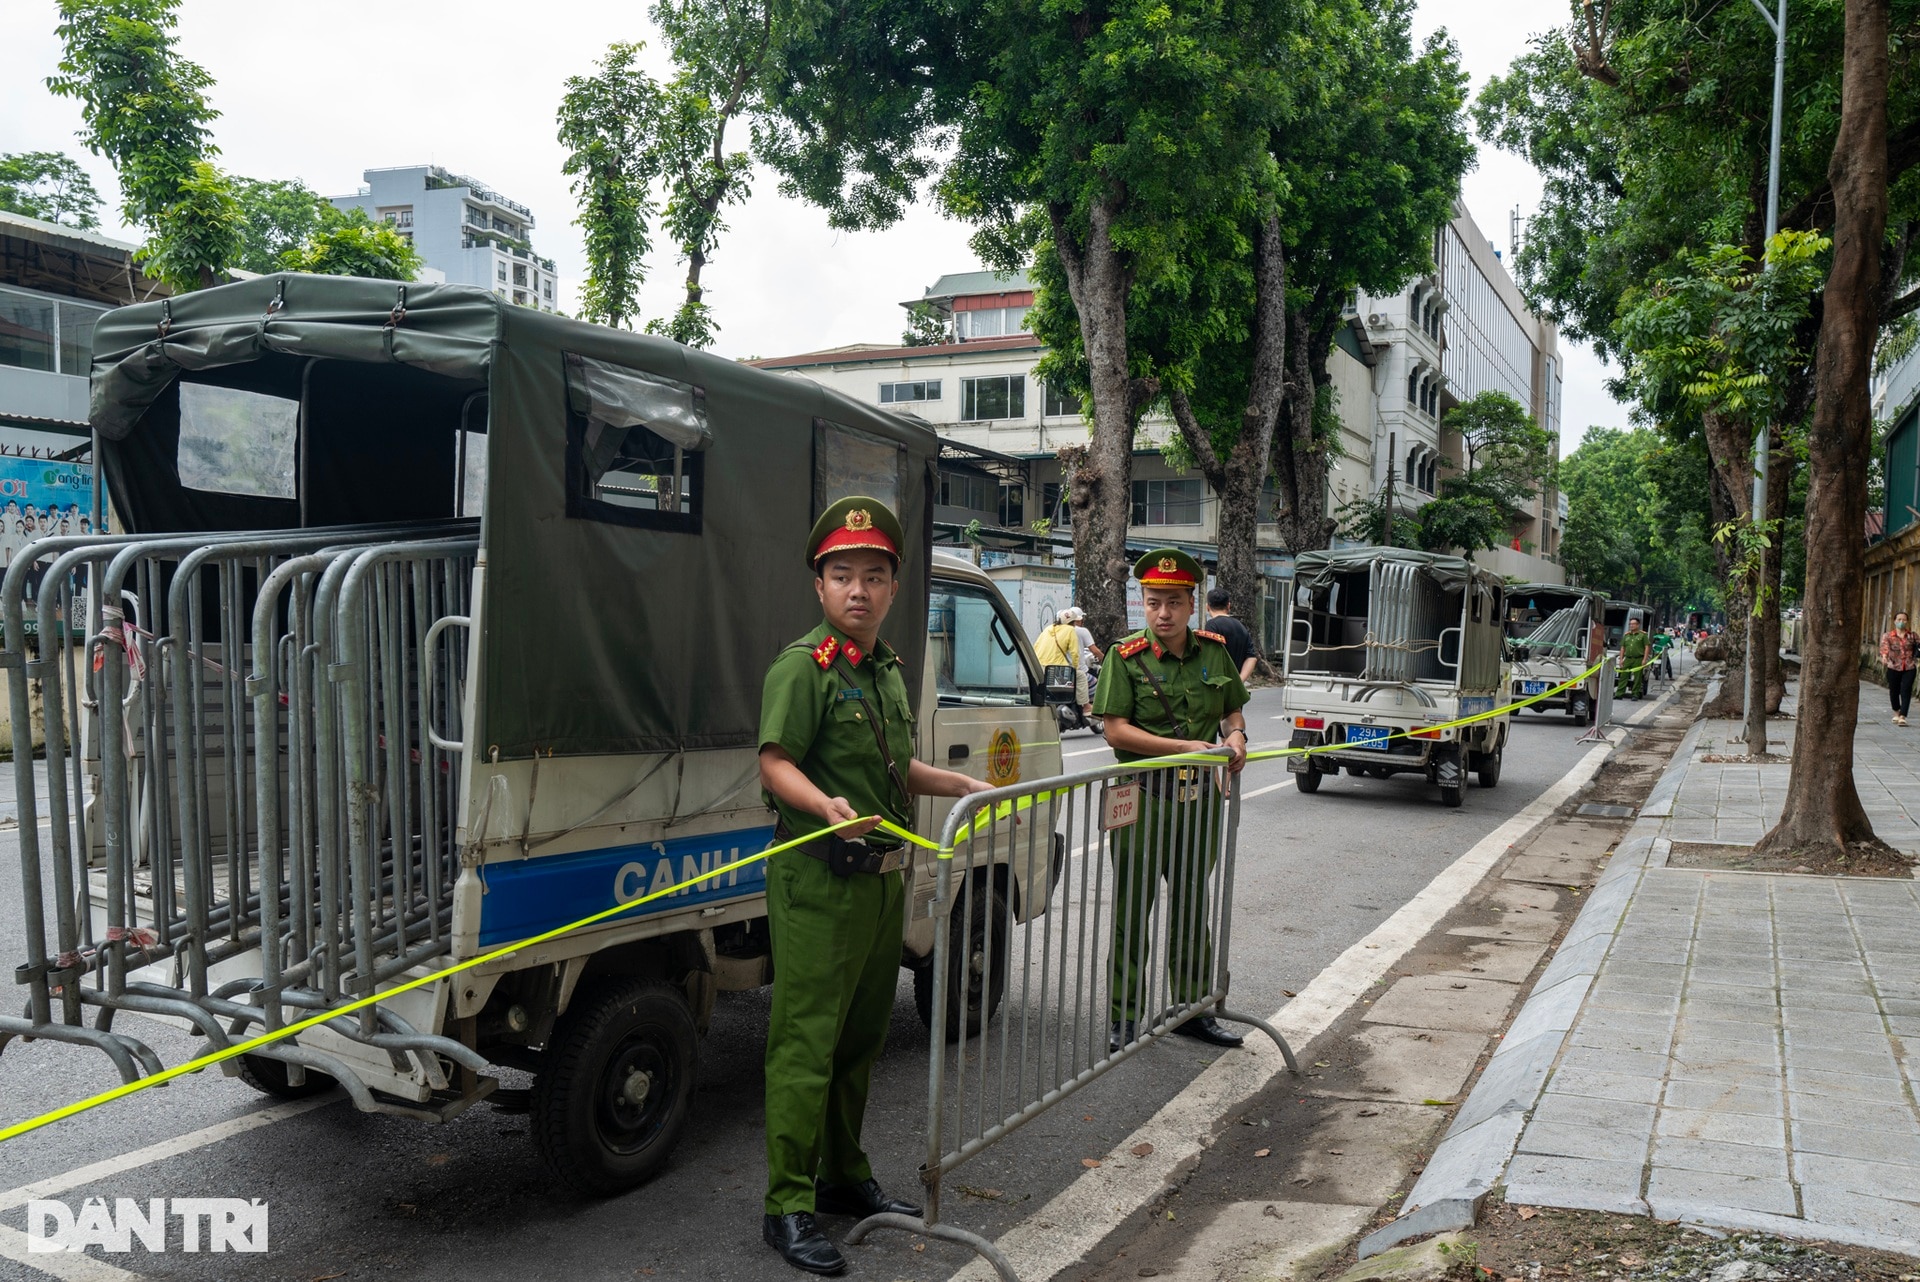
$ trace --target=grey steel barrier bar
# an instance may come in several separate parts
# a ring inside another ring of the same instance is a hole
[[[0,664],[7,665],[14,720],[28,958],[15,977],[29,986],[27,1019],[0,1018],[0,1049],[15,1035],[92,1045],[108,1054],[127,1081],[161,1064],[139,1040],[110,1029],[116,1007],[179,1016],[218,1042],[219,1026],[206,1006],[205,965],[253,943],[265,914],[277,915],[284,895],[306,896],[301,885],[251,880],[248,775],[277,776],[278,733],[248,741],[251,701],[240,698],[239,653],[251,584],[291,552],[412,536],[415,541],[478,530],[473,520],[292,531],[206,533],[157,539],[129,534],[42,539],[13,560],[0,587],[6,629]],[[32,746],[29,689],[35,675],[45,691],[57,952],[49,956]],[[83,652],[65,635],[52,658],[30,659],[24,626],[27,595],[36,581],[42,648],[78,620],[82,600],[92,613]],[[63,768],[69,731],[100,764],[98,837],[86,814],[82,752],[73,752],[72,807]],[[138,967],[171,954],[187,969],[185,989],[127,982],[128,962]],[[89,869],[103,844],[107,939],[94,940]],[[204,791],[210,730],[216,735],[226,794],[215,809]],[[134,894],[135,868],[150,867],[152,908],[143,913]],[[210,834],[219,831],[227,863],[225,887],[215,886]],[[164,788],[169,746],[183,734],[187,760],[174,762],[177,789]],[[425,911],[427,933],[446,937],[451,905]],[[448,1055],[452,1041],[408,1032],[419,1050]],[[137,653],[146,678],[127,689],[127,658]],[[84,736],[82,722],[90,707],[99,712],[97,734]],[[85,1005],[101,1008],[94,1029],[80,1024]],[[220,631],[217,646],[201,625],[216,616]],[[376,942],[384,950],[406,941],[390,931]],[[216,698],[207,698],[207,672],[220,674]],[[174,902],[175,872],[191,886]],[[89,577],[84,596],[73,581],[79,570]],[[439,1076],[438,1063],[419,1055],[430,1076]],[[393,866],[384,855],[376,865],[383,879]],[[89,655],[100,671],[74,670]],[[166,616],[153,609],[166,585]],[[402,969],[419,959],[400,948]],[[203,569],[214,577],[212,594],[202,584]]]
[[[1292,1072],[1299,1067],[1283,1036],[1268,1023],[1229,1009],[1229,953],[1240,790],[1221,767],[1203,763],[1137,763],[1100,767],[980,793],[955,803],[939,843],[953,856],[940,859],[930,913],[936,922],[929,1066],[924,1218],[881,1214],[859,1222],[847,1239],[856,1244],[876,1228],[896,1228],[967,1246],[986,1259],[1006,1282],[1017,1282],[1011,1264],[989,1241],[940,1218],[945,1175],[1191,1019],[1211,1015],[1258,1028],[1275,1042]],[[999,1021],[990,1021],[994,994],[1005,991]]]

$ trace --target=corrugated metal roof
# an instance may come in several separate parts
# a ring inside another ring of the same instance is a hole
[[[1030,291],[1035,288],[1024,272],[1004,273],[987,270],[945,274],[928,288],[919,301],[945,300],[964,295]]]
[[[918,358],[1041,349],[1044,345],[1032,335],[1016,335],[918,347],[888,346],[842,347],[798,355],[750,360],[742,363],[764,369],[789,369],[833,365],[887,362]]]
[[[14,235],[54,245],[65,250],[120,260],[134,252],[139,246],[86,230],[33,218],[10,211],[0,210],[0,233]]]

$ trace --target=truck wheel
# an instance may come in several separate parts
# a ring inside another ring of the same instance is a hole
[[[553,1174],[576,1191],[589,1196],[612,1196],[643,1183],[664,1168],[688,1116],[693,1093],[698,1037],[686,996],[681,988],[655,979],[613,978],[576,997],[556,1029],[533,1087],[531,1131],[538,1151]]]
[[[1308,794],[1316,793],[1320,787],[1321,779],[1321,771],[1309,761],[1307,769],[1303,772],[1296,776],[1296,784],[1300,792]]]
[[[1447,808],[1459,808],[1463,803],[1464,785],[1447,786],[1443,785],[1439,788],[1441,803]]]
[[[1496,786],[1500,777],[1504,750],[1497,750],[1493,752],[1480,755],[1477,771],[1477,779],[1480,787],[1490,789]]]
[[[290,1066],[283,1061],[255,1054],[246,1054],[239,1057],[239,1076],[246,1084],[263,1093],[285,1101],[311,1097],[333,1089],[336,1085],[334,1078],[310,1068],[306,1069],[304,1085],[294,1086],[290,1080]]]
[[[952,917],[947,1000],[947,1040],[954,1043],[979,1034],[984,1024],[991,1020],[1005,994],[1010,953],[1004,894],[988,882],[975,882],[970,921],[963,921],[958,912]],[[915,1005],[924,1026],[933,1027],[934,965],[931,959],[913,969]],[[967,903],[964,886],[955,909]]]
[[[1577,723],[1584,724],[1588,716],[1588,699],[1584,693],[1570,697],[1568,705],[1568,717]]]

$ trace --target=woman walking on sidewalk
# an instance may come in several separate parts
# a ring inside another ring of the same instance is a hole
[[[1915,682],[1916,652],[1916,636],[1910,629],[1907,612],[1901,611],[1895,614],[1892,629],[1884,634],[1880,643],[1880,657],[1886,672],[1892,707],[1892,723],[1902,726],[1906,725]]]

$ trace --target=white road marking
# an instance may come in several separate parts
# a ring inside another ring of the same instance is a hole
[[[1115,1145],[1100,1167],[1091,1169],[999,1239],[998,1244],[1023,1280],[1043,1282],[1082,1260],[1119,1222],[1162,1192],[1178,1168],[1211,1144],[1216,1125],[1285,1069],[1279,1050],[1256,1032],[1241,1052],[1220,1057],[1135,1132]],[[1376,929],[1350,947],[1270,1019],[1298,1053],[1345,1012],[1472,891],[1512,845],[1534,829],[1591,779],[1613,747],[1610,743],[1591,748],[1562,778],[1467,851]],[[994,1274],[984,1261],[976,1260],[953,1274],[953,1282],[992,1282]],[[1131,1149],[1151,1144],[1148,1158],[1132,1158]]]
[[[1242,798],[1242,802],[1268,794],[1281,789],[1294,786],[1294,777],[1290,775],[1278,783],[1271,784],[1244,794]]]
[[[1080,750],[1074,752],[1062,754],[1063,760],[1103,752],[1111,752],[1111,748],[1107,745],[1103,744],[1098,747]]]
[[[85,1254],[31,1252],[27,1233],[0,1225],[0,1257],[17,1262],[42,1275],[60,1279],[64,1282],[138,1282],[142,1276]]]
[[[334,1091],[319,1096],[273,1105],[119,1155],[0,1193],[0,1212],[17,1209],[30,1200],[50,1198],[136,1168],[206,1147],[237,1135],[282,1121],[346,1099],[344,1092]],[[36,1260],[55,1258],[35,1255]]]

